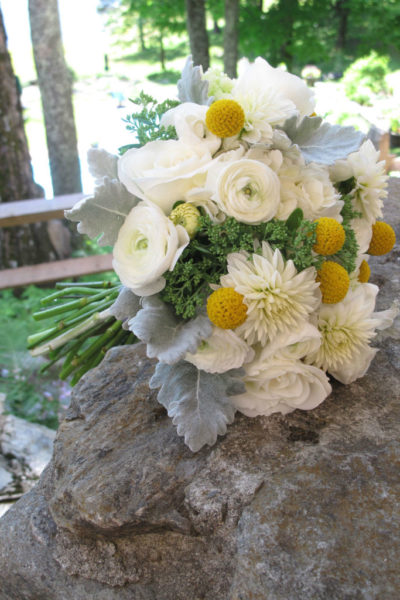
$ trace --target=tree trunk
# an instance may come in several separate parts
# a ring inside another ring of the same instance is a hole
[[[143,18],[139,17],[138,20],[138,25],[140,44],[141,50],[143,53],[146,49],[145,39],[144,32],[143,22]]]
[[[194,65],[201,65],[205,72],[209,67],[209,44],[206,26],[206,21],[205,0],[186,0],[186,7],[187,27],[189,35],[191,53]]]
[[[6,35],[1,10],[0,11],[0,202],[7,202],[38,197],[43,197],[43,189],[34,182],[33,177],[30,157],[24,128],[21,103],[15,75],[12,66],[10,56],[7,49]],[[0,228],[0,268],[4,269],[56,259],[64,253],[58,252],[51,240],[46,222],[22,227]],[[56,247],[64,235],[63,231],[57,233]]]
[[[237,76],[238,44],[239,0],[225,0],[225,18],[224,41],[224,71],[229,77],[234,78]]]
[[[45,123],[51,173],[54,195],[60,195],[82,191],[79,160],[77,148],[77,141],[72,102],[72,81],[65,62],[62,42],[57,0],[29,0],[29,13],[34,56],[42,102]]]
[[[336,14],[338,21],[337,34],[336,45],[336,49],[340,51],[344,51],[345,49],[347,38],[347,31],[348,19],[350,11],[349,5],[347,0],[338,0],[334,6]]]
[[[166,58],[164,44],[163,34],[161,31],[159,35],[160,55],[160,62],[162,71],[166,71],[166,62],[165,64]]]

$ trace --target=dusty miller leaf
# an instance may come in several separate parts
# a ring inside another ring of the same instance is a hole
[[[98,242],[100,246],[110,245],[114,245],[117,239],[119,230],[124,222],[126,217],[139,200],[127,191],[125,187],[117,180],[104,177],[103,184],[95,189],[94,196],[86,198],[77,203],[71,210],[65,211],[65,216],[72,221],[79,222],[78,227],[78,232],[87,234],[92,239],[100,235]]]
[[[96,185],[103,183],[103,178],[107,176],[111,179],[118,179],[117,168],[118,157],[102,149],[90,148],[87,154],[87,160],[90,173],[95,180]]]
[[[129,289],[125,287],[122,287],[116,300],[107,311],[118,320],[122,321],[122,325],[123,329],[129,329],[128,324],[128,320],[134,317],[140,309],[140,297],[135,294]]]
[[[178,89],[178,97],[181,102],[191,102],[203,105],[209,104],[211,100],[208,96],[208,91],[209,85],[208,81],[202,79],[202,66],[193,66],[193,61],[191,57],[189,57],[182,72],[182,76],[177,85]]]
[[[144,297],[142,303],[143,307],[134,318],[129,321],[129,328],[138,338],[147,343],[147,354],[149,358],[156,358],[161,362],[172,364],[182,359],[188,352],[195,353],[200,342],[211,335],[212,326],[207,316],[201,315],[189,321],[184,321],[176,317],[172,309],[156,296]]]
[[[333,164],[336,160],[346,158],[350,153],[358,150],[364,138],[364,133],[355,130],[352,126],[343,127],[339,125],[332,125],[326,122],[322,123],[322,119],[318,117],[304,117],[302,121],[297,125],[297,117],[292,117],[285,122],[282,128],[293,142],[298,146],[304,157],[307,163],[312,162],[329,165]]]
[[[235,409],[229,400],[228,396],[244,392],[244,383],[238,378],[244,372],[240,369],[236,369],[220,374],[212,374],[199,370],[193,364],[183,361],[172,366],[161,363],[157,365],[155,373],[150,381],[151,389],[161,387],[158,396],[158,400],[167,410],[177,428],[178,435],[183,436],[186,443],[193,452],[200,450],[205,444],[212,445],[216,442],[218,436],[226,433],[227,425],[233,422]]]

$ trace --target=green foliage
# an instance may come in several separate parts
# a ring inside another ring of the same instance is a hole
[[[355,61],[344,73],[343,82],[346,95],[351,99],[361,104],[372,104],[372,99],[374,94],[384,93],[388,92],[387,84],[385,79],[389,72],[388,63],[390,59],[386,56],[380,56],[375,51],[371,51],[369,55]]]
[[[0,392],[6,394],[6,410],[24,419],[56,428],[58,423],[59,396],[66,392],[59,383],[53,383],[53,376],[37,378],[41,364],[36,360],[31,359],[26,350],[26,335],[36,333],[41,327],[31,319],[31,314],[43,297],[48,294],[48,290],[38,288],[34,286],[30,286],[24,289],[20,296],[15,295],[11,289],[0,292],[0,362],[1,366],[0,375]]]
[[[312,248],[316,239],[316,224],[303,219],[301,211],[296,210],[287,222],[275,220],[255,226],[237,222],[234,218],[228,218],[221,224],[214,224],[208,216],[202,217],[198,235],[186,248],[172,271],[165,274],[166,286],[160,295],[163,300],[173,305],[176,313],[184,318],[192,318],[210,293],[209,283],[218,284],[221,276],[227,272],[226,263],[228,254],[244,250],[250,253],[261,252],[261,248],[255,249],[254,240],[267,241],[273,249],[278,248],[286,259],[292,259],[296,267],[300,271],[311,266],[319,267],[323,258],[313,255]]]
[[[160,103],[148,94],[141,92],[138,98],[131,100],[134,104],[138,105],[139,111],[125,117],[124,121],[128,124],[126,128],[136,134],[138,144],[132,145],[132,147],[140,147],[151,141],[160,140],[177,139],[175,128],[171,126],[166,127],[160,126],[160,121],[163,114],[168,110],[178,105],[180,102],[173,100],[166,100]],[[122,149],[126,151],[126,146]]]

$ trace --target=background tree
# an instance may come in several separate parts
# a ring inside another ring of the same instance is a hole
[[[24,127],[19,91],[7,46],[6,34],[1,9],[0,10],[0,202],[7,202],[40,197],[43,197],[43,189],[34,182],[29,152]],[[58,223],[39,223],[22,227],[0,228],[0,269],[8,268],[47,261],[61,257],[66,247],[62,241],[67,241],[68,231],[65,235]]]
[[[209,67],[209,44],[206,26],[206,19],[205,0],[186,0],[186,20],[189,37],[191,54],[195,65],[201,65],[205,72]]]
[[[65,62],[62,42],[57,0],[29,0],[29,12],[33,50],[42,102],[53,189],[55,195],[60,195],[82,191],[80,168],[77,146],[77,140],[72,101],[72,79]]]
[[[229,76],[235,78],[237,74],[238,46],[239,36],[239,0],[225,0],[225,17],[224,40],[224,72]]]

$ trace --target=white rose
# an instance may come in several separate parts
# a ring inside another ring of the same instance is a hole
[[[113,267],[123,284],[139,296],[147,296],[157,293],[165,287],[165,279],[161,276],[168,270],[172,270],[180,255],[189,242],[189,237],[185,229],[181,225],[176,226],[164,214],[159,207],[149,202],[143,201],[134,207],[128,215],[119,232],[113,253]]]
[[[278,172],[281,184],[281,201],[277,215],[279,219],[286,220],[293,210],[298,207],[302,209],[305,218],[311,220],[323,217],[335,218],[339,222],[343,221],[340,212],[344,203],[340,200],[340,196],[336,191],[329,178],[329,171],[325,166],[312,163],[305,165],[304,160],[299,156],[297,160],[285,156],[281,167]]]
[[[211,181],[210,175],[207,180],[206,187],[210,186],[215,190],[212,197],[223,212],[241,222],[255,224],[271,220],[276,214],[280,200],[280,184],[279,179],[275,172],[265,164],[255,160],[247,159],[241,159],[230,163],[223,167],[218,175],[216,181]]]
[[[206,144],[211,153],[214,154],[219,148],[221,144],[221,139],[209,131],[206,126],[205,121],[206,114],[209,106],[186,102],[181,104],[176,107],[171,109],[164,114],[161,120],[160,125],[165,127],[174,126],[176,130],[179,139],[188,144],[197,144],[202,143]]]
[[[159,206],[166,214],[170,212],[175,202],[184,198],[184,196],[190,189],[203,186],[206,178],[206,172],[212,157],[206,144],[187,144],[179,140],[158,140],[147,144],[141,148],[129,150],[121,156],[118,162],[118,175],[120,180],[131,193],[144,200],[150,200]]]
[[[214,326],[211,336],[200,344],[195,354],[186,353],[185,360],[193,364],[199,369],[203,370],[210,373],[222,373],[234,368],[240,368],[244,363],[253,359],[254,355],[254,350],[250,347],[231,330],[225,330]]]
[[[309,349],[319,346],[320,340],[320,335],[314,326],[307,322],[302,329],[281,335],[270,344],[259,350],[254,361],[245,366],[246,372],[244,379],[246,390],[244,394],[233,396],[231,400],[235,407],[247,416],[269,415],[275,412],[286,414],[296,409],[309,410],[319,405],[331,393],[331,387],[325,373],[319,368],[304,364],[299,357]]]

